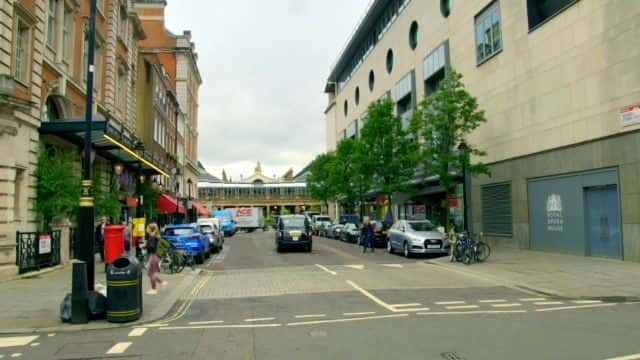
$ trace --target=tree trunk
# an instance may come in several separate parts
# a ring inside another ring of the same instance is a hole
[[[395,223],[394,219],[395,219],[393,210],[392,199],[392,194],[387,194],[388,200],[388,210],[390,214],[391,219],[391,223]],[[385,215],[386,217],[386,214]]]

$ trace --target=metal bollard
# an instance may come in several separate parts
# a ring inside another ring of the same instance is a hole
[[[88,314],[88,303],[87,270],[86,263],[83,261],[74,261],[72,271],[72,281],[71,304],[71,324],[84,324],[89,322]]]

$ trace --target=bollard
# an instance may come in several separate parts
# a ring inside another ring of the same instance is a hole
[[[72,276],[71,309],[71,324],[83,324],[88,323],[88,299],[87,276],[87,269],[85,261],[73,261]]]

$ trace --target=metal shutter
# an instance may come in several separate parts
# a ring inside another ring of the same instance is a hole
[[[513,226],[512,211],[510,183],[496,184],[486,185],[482,187],[482,210],[483,232],[490,234],[513,236]]]

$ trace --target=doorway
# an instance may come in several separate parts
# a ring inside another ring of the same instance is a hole
[[[620,223],[619,200],[616,184],[611,186],[585,188],[585,221],[587,244],[586,243],[587,255],[592,256],[622,259],[621,228]]]

